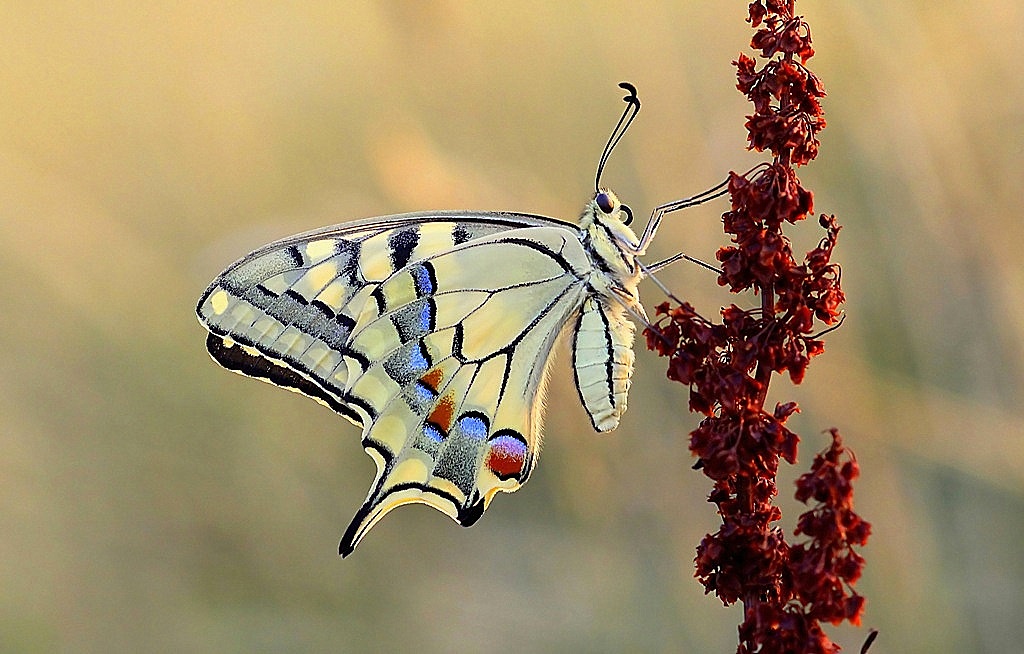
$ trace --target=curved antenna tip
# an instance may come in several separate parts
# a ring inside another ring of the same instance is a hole
[[[611,134],[599,161],[595,181],[595,192],[599,192],[601,175],[608,158],[618,142],[621,138],[640,109],[640,103],[635,86],[628,82],[621,82],[618,86],[629,93],[623,98],[627,105]]]

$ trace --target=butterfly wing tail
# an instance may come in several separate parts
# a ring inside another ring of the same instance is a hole
[[[390,484],[375,484],[374,489],[352,519],[339,544],[339,554],[343,557],[350,555],[369,530],[390,511],[404,504],[421,503],[432,507],[447,515],[464,527],[468,527],[475,523],[483,514],[488,503],[486,499],[478,497],[460,504],[455,497],[433,486],[428,487],[415,482],[399,483]]]
[[[461,438],[464,451],[450,450],[436,462],[424,452],[416,448],[405,448],[397,454],[375,446],[372,439],[363,439],[367,450],[378,466],[377,477],[364,503],[356,513],[340,542],[339,553],[343,556],[349,555],[371,528],[392,510],[405,504],[420,503],[430,506],[447,515],[464,527],[472,526],[482,515],[493,496],[499,491],[511,492],[519,488],[522,480],[517,477],[493,480],[484,487],[480,485],[487,478],[483,475],[468,476],[459,472],[475,473],[475,466],[466,466],[461,460],[466,457],[488,456],[490,460],[510,447],[502,433],[495,433],[485,441],[477,441],[470,433],[474,426],[486,428],[482,423],[474,423],[474,417],[469,417],[453,430],[453,439],[458,440],[465,434],[470,438]]]

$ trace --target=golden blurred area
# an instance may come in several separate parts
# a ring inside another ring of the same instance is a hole
[[[209,360],[193,306],[208,282],[232,260],[277,237],[351,219],[426,209],[504,209],[575,219],[590,193],[599,154],[621,108],[618,81],[634,82],[645,107],[608,164],[603,180],[642,218],[655,204],[695,194],[765,158],[745,151],[745,100],[736,90],[731,62],[749,41],[745,2],[591,3],[584,8],[550,3],[142,3],[89,1],[9,3],[0,22],[0,498],[0,652],[458,651],[733,652],[740,610],[723,607],[692,578],[694,548],[719,522],[686,446],[697,417],[686,412],[687,389],[664,379],[665,362],[640,349],[627,417],[613,434],[595,435],[575,393],[564,347],[554,365],[541,461],[528,486],[496,500],[480,523],[467,531],[426,507],[401,508],[376,527],[349,560],[336,557],[336,543],[374,476],[354,427],[306,398],[227,373]],[[871,652],[1024,652],[1024,347],[1024,264],[1019,195],[1024,176],[1024,82],[1012,67],[1024,43],[1024,7],[1008,0],[985,0],[966,6],[921,1],[828,3],[800,0],[818,53],[808,64],[829,90],[820,158],[800,173],[820,212],[838,214],[848,318],[798,388],[777,377],[771,396],[802,405],[792,424],[803,438],[800,463],[779,481],[787,532],[796,518],[791,486],[837,426],[862,465],[856,505],[874,529],[859,590],[869,599],[864,628],[830,628],[846,652],[858,652],[869,626],[882,631]],[[683,251],[709,261],[723,241],[720,202],[673,216],[661,229],[652,258]],[[658,278],[709,316],[735,300],[705,269],[680,264]],[[811,220],[791,230],[797,246],[810,247],[822,235]],[[649,282],[641,287],[649,311],[663,295]]]

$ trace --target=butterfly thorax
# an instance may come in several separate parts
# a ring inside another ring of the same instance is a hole
[[[609,190],[601,189],[586,206],[580,218],[581,239],[594,265],[594,269],[589,282],[591,288],[598,294],[616,304],[612,296],[617,296],[633,309],[643,312],[636,287],[643,275],[636,259],[641,254],[638,237],[624,221],[626,215],[618,198]]]

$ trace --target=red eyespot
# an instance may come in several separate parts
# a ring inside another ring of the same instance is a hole
[[[503,429],[493,435],[489,440],[490,447],[486,461],[487,467],[500,479],[505,480],[513,477],[521,482],[529,450],[525,440],[522,435],[512,429]]]

